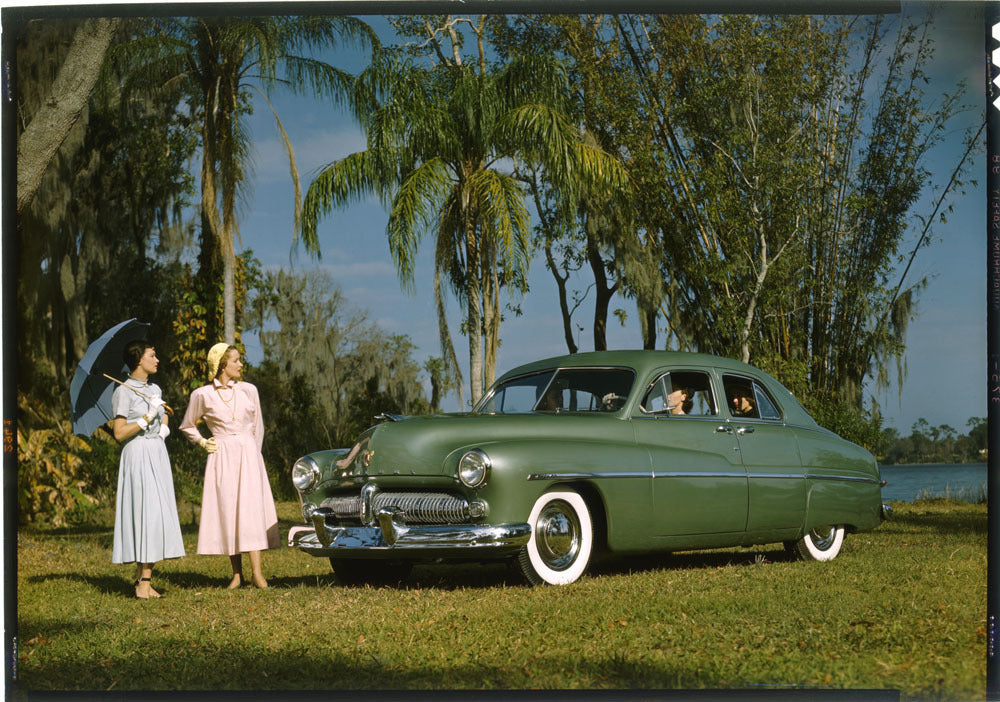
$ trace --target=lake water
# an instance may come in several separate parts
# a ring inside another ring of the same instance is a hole
[[[881,477],[888,482],[882,489],[882,501],[898,501],[911,502],[919,497],[952,497],[969,501],[976,501],[986,494],[987,474],[987,463],[968,463],[964,464],[898,465],[881,466]]]

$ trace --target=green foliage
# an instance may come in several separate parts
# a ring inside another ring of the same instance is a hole
[[[882,454],[886,448],[887,440],[881,426],[881,419],[879,415],[856,407],[839,397],[822,392],[818,392],[811,396],[803,404],[813,417],[820,425],[861,446],[877,456]]]
[[[520,16],[496,19],[492,39],[502,57],[516,57],[526,46],[564,58],[577,100],[575,112],[595,141],[621,161],[637,188],[619,203],[536,187],[540,239],[559,288],[566,329],[571,313],[560,277],[589,258],[598,300],[610,273],[636,301],[645,346],[654,345],[657,323],[667,325],[667,348],[704,351],[755,362],[772,357],[807,365],[807,392],[862,409],[864,381],[885,384],[890,366],[902,359],[906,328],[925,280],[909,279],[910,263],[928,242],[929,225],[950,195],[961,190],[971,151],[960,154],[954,172],[934,175],[926,162],[931,149],[942,141],[962,107],[962,87],[942,96],[927,93],[925,72],[933,52],[930,14],[915,18],[905,14],[896,17],[643,15]],[[595,345],[599,345],[606,312],[594,319]],[[962,135],[971,150],[979,136],[974,128]],[[932,204],[920,219],[921,197]],[[910,231],[914,221],[928,224],[920,231]],[[828,421],[843,427],[845,417]]]
[[[346,439],[335,444],[330,443],[331,437],[323,429],[326,418],[323,403],[312,388],[307,375],[286,373],[273,358],[267,358],[253,369],[251,380],[258,389],[262,412],[265,418],[265,438],[263,444],[263,453],[275,499],[296,499],[297,495],[290,481],[290,468],[299,457],[315,451],[339,446],[354,440]]]
[[[419,379],[420,368],[412,359],[413,345],[405,335],[393,335],[368,322],[364,312],[350,309],[341,292],[326,273],[318,271],[298,275],[281,270],[265,272],[251,306],[252,327],[258,330],[265,363],[248,375],[261,389],[262,406],[268,426],[279,426],[276,445],[269,447],[265,440],[265,456],[286,467],[304,453],[321,448],[351,446],[359,433],[374,423],[374,417],[383,412],[413,414],[429,411]]]
[[[205,281],[193,274],[188,266],[184,265],[178,269],[173,288],[175,299],[173,306],[176,313],[171,323],[171,330],[175,343],[171,360],[179,378],[178,392],[185,396],[208,381],[205,363],[207,350],[221,339],[217,336],[210,337],[211,330],[220,331],[223,327],[225,292],[223,281],[218,279]],[[255,257],[252,250],[247,249],[235,258],[234,284],[235,296],[234,306],[239,323],[235,336],[235,345],[241,348],[248,296],[259,284],[261,274],[260,263]]]
[[[758,359],[758,366],[774,377],[793,393],[819,425],[836,433],[842,437],[863,447],[877,456],[882,455],[889,439],[881,424],[881,418],[878,412],[860,408],[833,393],[811,390],[809,384],[809,368],[804,362],[783,360],[779,357],[767,356]]]
[[[17,427],[17,456],[18,514],[22,521],[46,520],[56,527],[85,518],[100,501],[93,493],[86,466],[86,455],[91,452],[89,443],[73,435],[70,421],[62,420],[44,412],[36,417],[37,424],[47,428]],[[22,412],[34,411],[22,400]]]

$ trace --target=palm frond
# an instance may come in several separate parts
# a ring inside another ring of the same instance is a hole
[[[304,246],[310,251],[319,252],[317,229],[319,220],[332,209],[361,199],[365,195],[379,192],[379,175],[370,151],[355,153],[328,165],[316,176],[310,185],[303,201],[301,235]]]
[[[585,182],[591,187],[602,187],[617,190],[627,188],[629,184],[627,172],[618,160],[605,152],[597,146],[583,141],[578,129],[561,113],[541,104],[528,104],[512,110],[504,116],[497,128],[499,140],[506,144],[509,151],[516,151],[517,145],[522,145],[521,152],[527,161],[533,165],[541,166],[555,183]]]
[[[469,184],[473,191],[480,215],[480,224],[485,234],[484,243],[494,247],[504,264],[505,276],[517,274],[526,275],[530,256],[530,214],[524,203],[524,194],[518,181],[512,177],[492,170],[481,170],[474,175]]]
[[[392,202],[387,229],[391,252],[404,285],[411,288],[416,252],[422,232],[434,227],[441,205],[447,197],[452,182],[445,164],[439,159],[432,159],[419,166],[403,180]]]

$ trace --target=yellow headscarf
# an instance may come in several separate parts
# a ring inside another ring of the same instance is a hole
[[[219,342],[211,347],[207,356],[207,362],[209,374],[209,380],[214,379],[217,375],[219,364],[222,358],[230,345],[225,342]]]

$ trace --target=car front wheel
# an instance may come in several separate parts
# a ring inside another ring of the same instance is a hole
[[[521,572],[532,585],[562,585],[574,582],[586,571],[593,549],[594,537],[591,517],[585,501],[577,492],[565,490],[549,492],[543,495],[535,502],[528,519],[531,530],[530,540],[517,556]]]
[[[837,556],[842,546],[845,532],[843,526],[822,526],[813,528],[801,537],[795,544],[795,550],[801,559],[814,561],[829,561]]]

